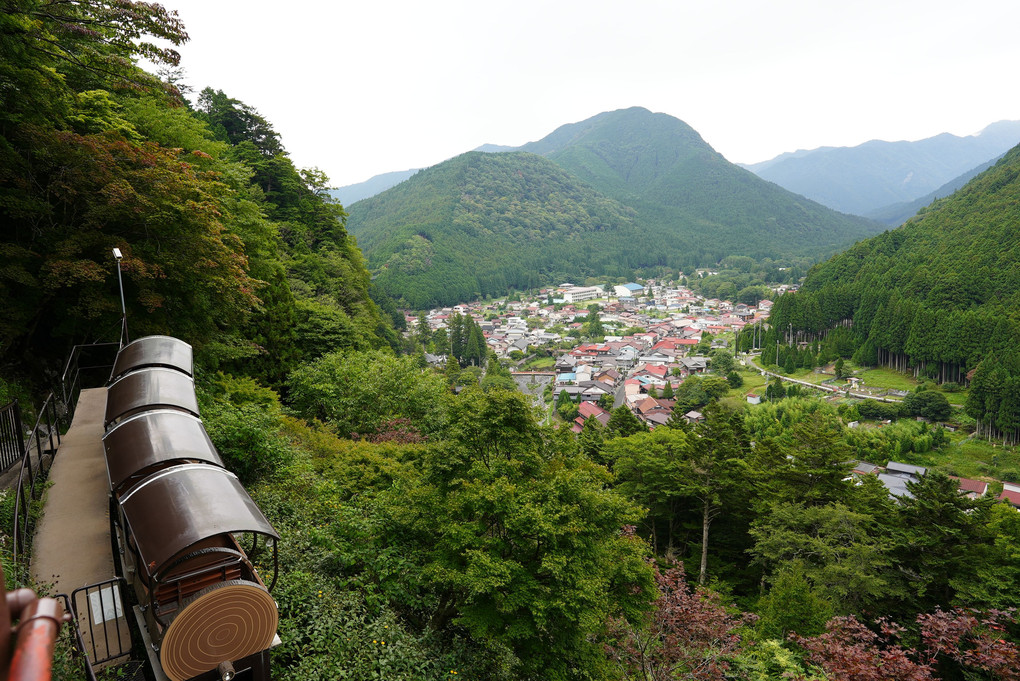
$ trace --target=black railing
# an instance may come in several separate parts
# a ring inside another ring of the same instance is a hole
[[[69,421],[73,416],[82,387],[103,385],[108,379],[121,345],[116,342],[75,345],[70,354],[61,378],[61,387],[63,402],[67,407]]]
[[[19,402],[15,400],[0,409],[0,472],[5,472],[22,459],[25,449],[21,410]]]
[[[15,566],[19,565],[19,558],[27,545],[32,530],[33,520],[32,503],[42,491],[41,479],[44,478],[49,469],[47,462],[51,465],[53,456],[60,443],[61,433],[68,425],[58,408],[56,396],[52,391],[47,397],[39,411],[35,425],[28,433],[24,445],[19,476],[17,485],[12,538],[12,556]],[[34,467],[32,461],[33,450],[37,458]]]
[[[21,583],[22,573],[27,573],[19,559],[27,564],[27,547],[34,528],[34,516],[32,505],[42,490],[41,480],[45,478],[60,442],[61,434],[69,427],[82,388],[105,385],[120,346],[118,342],[75,345],[70,355],[61,379],[60,395],[50,391],[38,413],[34,427],[26,433],[21,420],[20,408],[16,402],[2,409],[13,413],[8,417],[12,424],[11,442],[16,443],[21,464],[17,485],[12,537],[12,559],[17,568],[16,583]],[[9,436],[1,414],[0,420],[5,448]],[[32,459],[33,451],[35,455],[34,465]]]

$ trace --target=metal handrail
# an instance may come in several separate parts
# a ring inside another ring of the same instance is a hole
[[[16,399],[0,409],[0,470],[6,472],[22,459],[24,451],[24,429],[22,423],[22,415],[19,401]]]
[[[85,372],[103,369],[112,369],[114,362],[81,366],[81,356],[83,352],[99,348],[120,349],[120,342],[107,342],[75,345],[68,357],[61,379],[61,390],[64,404],[67,406],[69,418],[73,417],[81,387],[81,376]],[[114,361],[116,356],[114,351]]]
[[[12,559],[14,564],[18,566],[19,552],[28,542],[30,519],[30,505],[36,498],[36,481],[48,472],[48,467],[44,470],[44,454],[50,454],[50,465],[61,440],[60,431],[65,424],[58,411],[55,394],[50,391],[39,411],[35,425],[29,432],[27,440],[24,444],[24,451],[17,485],[12,542]],[[37,471],[33,470],[31,456],[34,448],[36,452],[36,465]],[[21,574],[15,576],[16,581],[20,579]],[[26,499],[26,483],[28,488],[28,494]],[[42,448],[45,441],[47,446]]]
[[[50,455],[50,466],[61,440],[61,432],[70,426],[82,385],[81,381],[83,372],[101,369],[112,369],[113,362],[81,366],[81,355],[85,350],[101,348],[108,349],[119,348],[118,342],[75,345],[70,354],[62,376],[59,397],[53,390],[48,394],[40,409],[34,426],[27,434],[27,440],[19,425],[21,456],[21,465],[17,484],[13,527],[12,556],[14,564],[20,566],[19,557],[28,543],[31,517],[30,506],[42,488],[36,484],[49,471],[43,455]],[[36,461],[34,467],[32,460],[33,448],[36,454]],[[19,583],[23,575],[17,573],[15,580]],[[16,406],[20,424],[20,407]]]

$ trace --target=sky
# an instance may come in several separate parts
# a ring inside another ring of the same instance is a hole
[[[639,106],[682,119],[731,162],[754,163],[789,151],[827,146],[853,146],[872,139],[917,140],[944,132],[967,136],[998,120],[1020,120],[1020,90],[1013,79],[1020,56],[1020,3],[1010,0],[854,0],[615,0],[437,0],[413,3],[403,0],[290,1],[163,0],[162,5],[178,12],[191,39],[180,49],[186,84],[197,91],[210,86],[257,109],[276,128],[296,165],[323,169],[336,187],[353,184],[385,172],[430,166],[486,143],[516,146],[542,138],[561,125],[580,121],[604,111]]]

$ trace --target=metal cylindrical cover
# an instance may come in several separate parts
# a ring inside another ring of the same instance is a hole
[[[156,335],[140,338],[123,347],[118,354],[111,376],[111,381],[133,370],[148,367],[161,367],[174,369],[189,376],[193,376],[193,354],[191,345],[173,337]]]
[[[156,575],[174,559],[204,540],[225,533],[254,532],[278,539],[278,534],[233,474],[222,468],[206,464],[185,464],[164,469],[152,475],[125,494],[120,500],[122,513],[130,529],[143,567],[150,577]]]
[[[143,413],[129,418],[117,424],[103,437],[110,487],[117,495],[131,478],[149,469],[155,469],[175,462],[198,461],[223,467],[223,464],[200,419],[184,412],[169,410],[157,410]]]
[[[163,368],[151,368],[138,371],[125,375],[108,387],[105,420],[106,427],[118,419],[143,410],[152,410],[164,408],[172,408],[186,411],[198,417],[199,411],[193,380],[186,375],[177,371]]]

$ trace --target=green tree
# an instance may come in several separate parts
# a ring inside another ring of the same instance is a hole
[[[732,354],[725,350],[720,348],[712,351],[710,362],[710,368],[713,372],[724,376],[734,369],[734,359]]]
[[[642,542],[621,533],[621,527],[637,521],[641,512],[622,496],[607,489],[609,472],[580,455],[568,434],[538,427],[526,398],[515,392],[482,393],[468,390],[458,398],[453,420],[456,443],[429,453],[414,476],[395,485],[385,500],[400,547],[419,568],[417,573],[436,593],[437,603],[431,613],[431,626],[440,631],[453,618],[477,640],[492,642],[511,652],[521,678],[573,679],[579,674],[596,676],[604,658],[598,639],[609,616],[635,620],[651,600],[653,589]]]
[[[589,313],[584,323],[584,335],[593,339],[600,340],[605,337],[605,331],[600,318],[598,306],[594,305],[589,308]]]
[[[634,414],[629,407],[624,404],[611,411],[611,416],[606,426],[606,432],[607,438],[620,437],[627,437],[636,433],[648,431],[647,427]]]
[[[952,412],[952,408],[943,394],[934,390],[925,390],[918,392],[913,392],[907,395],[903,402],[903,408],[906,413],[916,416],[921,416],[931,421],[942,421],[948,419]]]
[[[738,415],[712,405],[705,411],[705,420],[695,426],[690,457],[682,462],[683,472],[682,493],[695,498],[701,507],[701,553],[699,575],[699,584],[704,585],[708,574],[708,551],[710,526],[722,509],[727,494],[734,487],[741,476],[743,456],[747,453],[749,446],[741,419]]]
[[[803,566],[797,561],[793,561],[780,570],[768,592],[759,601],[756,609],[760,618],[757,623],[756,628],[761,638],[785,640],[790,633],[808,636],[821,634],[833,612],[831,602],[811,585],[805,574]]]
[[[602,453],[616,476],[618,490],[635,503],[649,510],[641,525],[644,534],[649,537],[657,555],[668,554],[674,550],[682,521],[680,512],[684,504],[684,476],[686,471],[683,462],[690,459],[693,436],[682,430],[670,428],[658,428],[650,432],[637,433],[629,437],[606,440]]]
[[[938,607],[947,608],[953,603],[956,593],[954,584],[971,583],[975,580],[976,560],[981,554],[980,548],[986,541],[985,528],[992,499],[972,500],[959,493],[956,481],[938,471],[931,470],[916,483],[907,482],[908,496],[900,497],[897,514],[894,556],[899,568],[905,594],[903,604],[909,613],[929,612]]]
[[[883,539],[879,525],[870,515],[853,511],[843,503],[835,502],[819,506],[808,506],[793,501],[774,505],[756,520],[750,531],[755,543],[750,552],[756,563],[762,567],[767,575],[775,575],[795,561],[799,561],[804,575],[813,587],[826,594],[840,610],[840,614],[860,614],[866,609],[876,606],[891,590],[887,574],[891,567],[888,554],[889,542]]]
[[[605,464],[606,462],[603,456],[603,449],[605,441],[605,429],[597,418],[590,417],[585,420],[581,431],[578,435],[578,446],[581,453],[588,458],[596,463]]]
[[[764,447],[775,447],[786,462],[773,471],[766,485],[769,489],[766,497],[776,502],[783,501],[796,502],[811,506],[844,501],[850,497],[851,487],[850,474],[853,464],[853,456],[843,437],[842,428],[836,415],[816,409],[792,425],[787,433],[763,443]]]
[[[395,418],[408,418],[415,429],[423,434],[434,435],[444,431],[447,419],[447,385],[442,376],[418,367],[412,356],[396,357],[380,351],[341,351],[328,354],[295,370],[290,379],[290,396],[293,407],[306,418],[317,418],[328,423],[342,436],[373,435]]]

